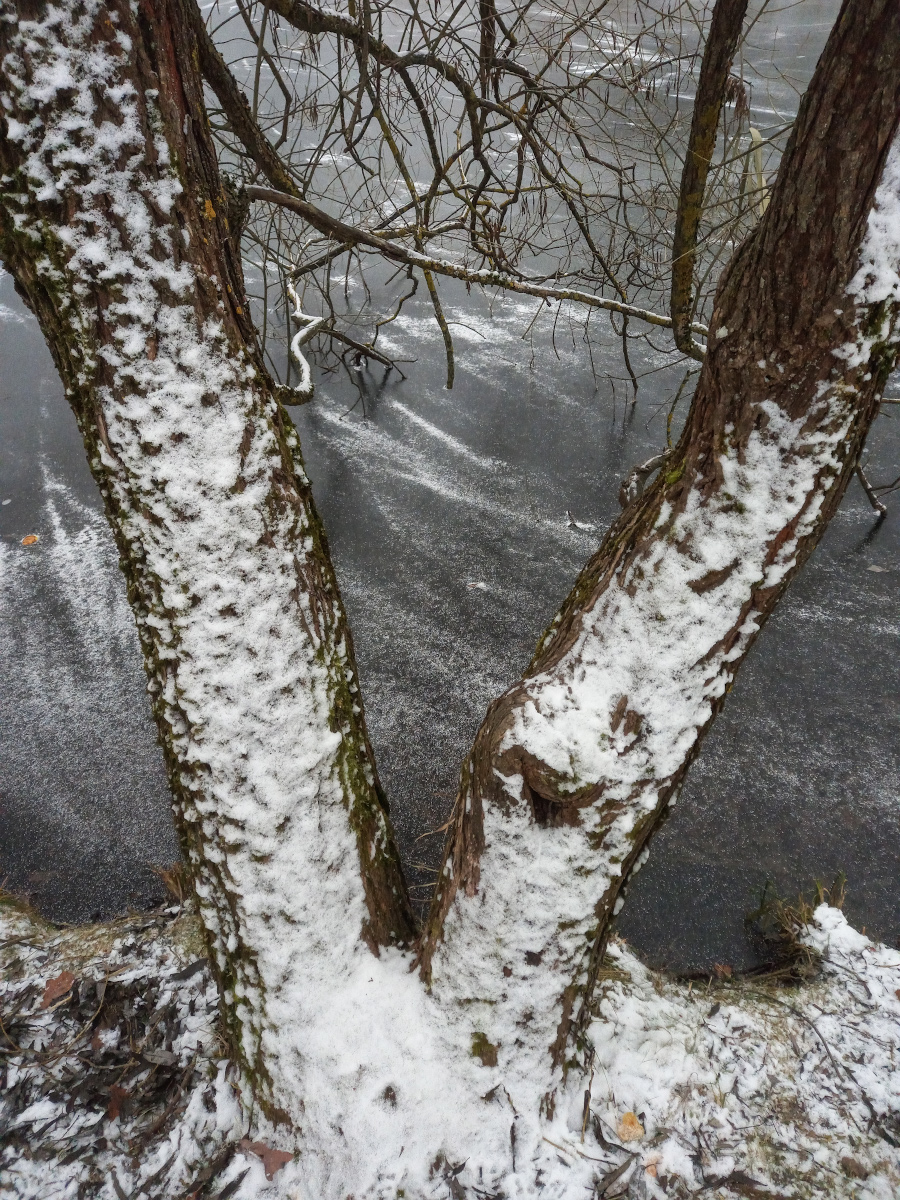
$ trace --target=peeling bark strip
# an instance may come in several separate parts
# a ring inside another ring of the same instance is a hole
[[[763,622],[822,535],[845,490],[898,350],[900,160],[887,156],[900,115],[900,7],[895,0],[846,0],[798,116],[764,222],[738,252],[719,286],[711,329],[711,346],[681,441],[652,486],[617,520],[547,632],[524,679],[491,705],[463,772],[443,870],[421,952],[422,971],[438,997],[465,999],[465,1019],[499,1050],[500,1065],[542,1060],[549,1046],[558,1069],[583,1022],[621,888],[683,776]],[[887,160],[878,208],[867,222]]]
[[[408,941],[413,924],[365,729],[349,631],[293,427],[276,402],[258,354],[194,61],[186,0],[75,0],[62,6],[5,0],[0,7],[2,134],[0,138],[0,253],[45,332],[80,427],[119,548],[138,627],[175,803],[176,820],[217,965],[230,1034],[257,1101],[272,1114],[297,1090],[278,1033],[304,1017],[306,963],[340,977],[369,946]]]

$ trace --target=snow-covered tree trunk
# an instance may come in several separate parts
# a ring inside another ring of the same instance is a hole
[[[492,706],[467,762],[435,906],[419,952],[430,995],[408,971],[412,920],[365,730],[348,629],[294,434],[262,365],[244,297],[239,257],[208,131],[193,42],[194,0],[69,0],[62,4],[0,0],[0,253],[43,327],[80,425],[122,556],[172,784],[177,819],[221,984],[224,1013],[250,1099],[304,1148],[303,1177],[310,1194],[343,1196],[378,1188],[401,1155],[421,1181],[458,1156],[499,1185],[544,1151],[538,1103],[552,1123],[564,1066],[577,1049],[613,911],[759,628],[824,529],[845,489],[895,357],[900,255],[900,163],[887,157],[900,111],[900,9],[894,0],[847,0],[803,105],[763,224],[730,264],[717,294],[710,348],[682,439],[653,486],[624,513],[578,580],[523,680]]]
[[[211,142],[186,8],[180,0],[68,0],[60,4],[5,1],[0,7],[2,134],[0,138],[0,253],[44,331],[76,415],[117,541],[141,640],[184,853],[189,861],[222,990],[227,1026],[255,1102],[276,1117],[295,1091],[296,1044],[281,1041],[284,1027],[310,1022],[328,994],[321,984],[364,969],[379,946],[408,942],[414,929],[364,723],[349,631],[294,431],[261,364],[244,292],[240,259]]]
[[[765,219],[734,257],[717,290],[708,352],[683,435],[653,485],[616,521],[548,630],[523,680],[492,704],[464,768],[443,870],[421,953],[424,976],[505,1071],[535,1072],[552,1059],[546,1103],[588,1017],[590,997],[625,881],[646,857],[648,839],[677,790],[759,629],[818,541],[847,487],[897,353],[900,250],[900,160],[888,157],[900,115],[900,8],[894,0],[846,0],[793,128]],[[866,225],[887,162],[878,210]]]

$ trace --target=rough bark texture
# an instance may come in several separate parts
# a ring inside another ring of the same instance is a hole
[[[221,985],[227,1027],[258,1108],[290,1125],[310,1195],[375,1194],[401,1154],[433,1175],[477,1148],[498,1187],[519,1147],[535,1163],[544,1137],[536,1096],[553,1124],[556,1086],[578,1030],[582,1032],[614,905],[760,627],[821,534],[847,483],[896,350],[896,286],[877,288],[856,277],[860,246],[900,109],[900,13],[895,0],[848,0],[805,100],[765,221],[725,274],[714,311],[712,343],[682,440],[660,479],[620,518],[548,631],[524,680],[492,706],[466,767],[436,904],[421,950],[429,997],[393,951],[375,961],[364,944],[402,942],[411,932],[403,885],[365,735],[347,628],[295,439],[258,359],[204,113],[187,0],[85,0],[59,7],[1,0],[0,250],[44,328],[77,416],[118,540],[139,627],[181,831]],[[900,243],[887,256],[900,268]]]
[[[682,352],[702,361],[704,352],[694,341],[691,333],[694,273],[697,240],[707,179],[715,146],[720,115],[732,62],[738,44],[748,0],[716,0],[702,61],[693,113],[688,147],[683,170],[673,241],[670,308],[676,345]]]
[[[871,299],[857,274],[867,221],[900,115],[900,8],[894,0],[846,0],[803,103],[763,223],[736,254],[717,291],[708,354],[680,443],[654,484],[612,527],[542,640],[524,679],[491,705],[468,758],[446,846],[445,863],[421,951],[422,972],[437,994],[465,996],[465,1018],[506,1059],[550,1052],[560,1070],[584,1021],[617,899],[630,871],[641,864],[648,838],[676,792],[760,627],[820,538],[846,488],[896,354],[896,292]]]
[[[337,944],[321,952],[340,960],[362,936],[370,948],[409,941],[414,926],[365,727],[347,623],[294,430],[275,399],[258,351],[207,121],[191,26],[191,0],[50,4],[5,1],[0,7],[2,126],[0,138],[0,255],[42,326],[75,413],[117,542],[139,631],[184,854],[191,868],[221,985],[228,1030],[258,1102],[274,1113],[284,1102],[271,1065],[281,1017],[303,963],[284,960],[290,934],[302,959],[304,922],[309,923],[307,951],[338,929]]]

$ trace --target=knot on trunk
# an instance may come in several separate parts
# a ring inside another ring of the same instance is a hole
[[[592,805],[602,794],[605,784],[591,783],[580,787],[574,786],[571,778],[556,771],[520,747],[505,752],[496,759],[495,778],[502,778],[507,781],[503,786],[503,804],[509,808],[509,799],[518,790],[521,801],[529,806],[534,822],[543,827],[577,826],[581,824],[581,810]]]

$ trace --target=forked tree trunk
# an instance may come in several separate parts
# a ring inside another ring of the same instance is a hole
[[[549,1052],[559,1072],[582,1025],[623,883],[644,855],[648,839],[677,790],[759,629],[819,540],[845,491],[896,356],[900,226],[889,221],[900,202],[900,165],[892,158],[881,196],[886,216],[873,224],[861,256],[867,221],[900,118],[900,7],[895,0],[846,0],[797,117],[764,221],[734,257],[717,290],[708,353],[681,440],[659,478],[615,523],[548,630],[523,680],[490,706],[464,769],[442,872],[421,954],[424,977],[492,1045],[502,1066],[541,1061]]]
[[[588,1001],[616,900],[761,624],[822,532],[845,487],[895,354],[896,274],[859,267],[859,248],[900,109],[900,11],[895,0],[848,0],[805,100],[764,224],[737,256],[718,291],[710,351],[683,437],[664,477],[620,519],[576,584],[523,681],[492,706],[466,766],[441,885],[420,954],[431,1000],[390,951],[377,968],[369,950],[409,939],[412,922],[365,731],[345,619],[293,430],[275,401],[252,335],[190,39],[192,0],[79,0],[62,8],[0,0],[4,136],[0,141],[0,251],[44,329],[77,417],[118,541],[147,664],[181,832],[223,987],[223,1005],[251,1093],[271,1117],[285,1116],[333,1182],[315,1194],[346,1195],[354,1164],[377,1154],[377,1123],[394,1101],[408,1128],[407,1154],[429,1163],[460,1087],[471,1097],[551,1095]],[[401,1059],[409,1081],[425,1058],[434,1106],[396,1099],[390,1073]],[[453,1136],[461,1153],[489,1118],[479,1099]],[[888,233],[863,252],[900,264],[900,248]]]
[[[172,787],[176,821],[219,973],[229,1033],[256,1101],[274,1115],[296,1089],[289,1054],[281,1053],[281,1029],[322,996],[297,984],[306,975],[341,978],[370,947],[409,942],[414,928],[364,722],[349,631],[294,430],[272,394],[248,313],[239,256],[211,142],[186,5],[180,0],[69,0],[61,6],[6,0],[0,6],[2,93],[0,253],[45,333],[77,419],[119,549],[149,674],[151,696]]]

